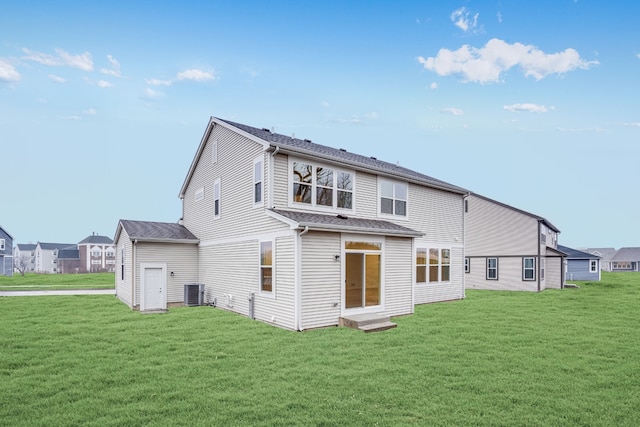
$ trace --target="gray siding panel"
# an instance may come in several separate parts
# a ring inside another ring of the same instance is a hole
[[[138,304],[134,302],[134,279],[132,275],[133,269],[133,245],[126,231],[123,229],[116,244],[116,275],[115,279],[116,283],[116,294],[119,299],[131,308]],[[124,248],[124,278],[122,276],[122,252]]]
[[[599,276],[598,271],[594,273],[590,272],[590,260],[586,259],[569,259],[567,265],[566,280],[580,280],[578,281],[587,280],[599,280]]]
[[[413,300],[412,296],[413,290],[413,252],[412,239],[387,237],[385,241],[384,260],[385,264],[384,305],[384,313],[389,316],[402,315],[413,313]]]

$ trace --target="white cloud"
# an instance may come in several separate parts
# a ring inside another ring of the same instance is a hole
[[[21,77],[20,73],[16,70],[14,66],[4,60],[0,59],[0,83],[14,83],[19,81]]]
[[[455,51],[441,48],[436,57],[419,57],[418,60],[427,70],[435,72],[440,76],[459,75],[466,82],[491,83],[500,82],[502,74],[514,67],[519,67],[524,73],[526,77],[532,77],[539,80],[551,74],[563,74],[576,69],[587,69],[592,65],[598,64],[598,61],[586,61],[581,58],[576,50],[569,48],[560,53],[547,54],[531,45],[524,45],[520,43],[509,44],[502,40],[494,38],[488,41],[483,48],[475,48],[465,45]]]
[[[519,104],[505,105],[504,108],[505,110],[513,112],[527,112],[540,113],[544,113],[548,112],[547,106],[528,103],[523,104]],[[553,109],[553,107],[550,108]]]
[[[432,82],[429,87],[430,89],[434,90],[438,88],[438,84],[436,82]]]
[[[624,126],[636,127],[640,127],[640,122],[633,122],[629,123],[623,123]]]
[[[103,80],[99,80],[97,83],[97,85],[101,88],[108,88],[113,87],[113,84],[107,81]]]
[[[23,47],[22,51],[27,55],[22,57],[22,59],[33,61],[48,66],[67,66],[80,69],[84,71],[93,71],[93,63],[91,54],[89,52],[85,52],[82,54],[74,55],[58,48],[55,49],[57,56],[33,51]]]
[[[186,70],[177,74],[176,78],[181,81],[184,80],[190,80],[199,82],[211,80],[215,80],[215,76],[212,73],[200,70],[194,69]]]
[[[149,79],[145,79],[145,81],[148,85],[157,86],[169,86],[174,82],[171,80]]]
[[[65,83],[66,81],[66,79],[62,77],[52,74],[50,74],[48,75],[49,79],[56,83]]]
[[[330,107],[330,103],[326,101],[322,101],[321,104],[321,106],[325,108],[329,108]]]
[[[446,108],[440,109],[441,113],[445,113],[450,114],[456,116],[460,116],[464,114],[463,111],[463,110],[457,108],[450,107]]]
[[[636,56],[639,60],[640,58],[640,53],[639,53],[637,54],[636,55]]]
[[[95,109],[91,108],[84,111],[83,112],[84,115],[89,116],[94,116],[98,113],[97,112]]]
[[[497,17],[498,23],[502,23],[502,16],[501,12],[497,12]]]
[[[465,32],[476,30],[479,14],[477,13],[471,17],[471,12],[464,7],[462,7],[454,11],[450,16],[451,21],[459,28]]]
[[[162,92],[148,88],[146,88],[143,98],[149,100],[155,100],[163,97],[164,95]]]
[[[111,69],[103,68],[99,71],[104,74],[109,75],[116,77],[121,77],[121,69],[119,61],[109,54],[107,57],[112,67]]]

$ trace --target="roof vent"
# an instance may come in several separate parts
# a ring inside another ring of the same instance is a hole
[[[271,131],[267,128],[262,128],[262,131],[269,132]]]
[[[340,214],[338,214],[337,217],[339,219],[344,219],[344,220],[348,219],[348,217],[344,215]]]
[[[374,160],[377,160],[377,158],[373,156],[369,157]]]
[[[311,143],[312,141],[309,139],[304,139],[304,143],[305,142]]]
[[[346,152],[347,150],[343,148],[338,149],[343,152]]]

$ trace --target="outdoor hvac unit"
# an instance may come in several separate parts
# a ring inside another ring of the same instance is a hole
[[[198,283],[189,283],[184,285],[184,306],[198,306],[203,305],[204,301],[204,284]]]

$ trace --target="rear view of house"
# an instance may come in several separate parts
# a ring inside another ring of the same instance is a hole
[[[611,271],[616,272],[636,272],[640,271],[640,247],[622,247],[616,251],[615,255],[611,259]]]
[[[592,254],[564,246],[558,245],[558,249],[567,255],[566,262],[565,280],[580,280],[599,281],[601,278],[600,261],[600,257]]]
[[[286,329],[302,330],[339,324],[341,317],[360,314],[394,316],[412,313],[415,304],[464,298],[463,264],[464,260],[463,201],[466,190],[392,163],[276,133],[266,128],[257,128],[212,117],[202,138],[179,194],[183,208],[181,231],[191,233],[181,251],[193,250],[193,275],[171,275],[170,261],[178,243],[170,237],[167,241],[154,242],[144,233],[133,232],[132,224],[121,221],[115,238],[121,271],[117,284],[119,297],[133,307],[142,304],[143,262],[151,265],[167,284],[175,276],[175,285],[196,281],[205,285],[206,302]],[[142,248],[158,242],[153,248]]]
[[[557,249],[557,242],[560,231],[546,219],[477,194],[470,194],[465,200],[465,265],[466,287],[472,289],[539,291],[549,288],[564,288],[564,259],[566,255]]]

